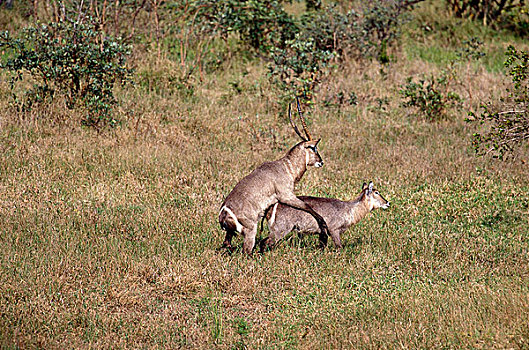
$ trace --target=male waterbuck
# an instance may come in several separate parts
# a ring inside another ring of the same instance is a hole
[[[373,181],[369,185],[363,184],[361,192],[357,198],[351,201],[342,201],[337,199],[301,196],[300,199],[309,205],[315,210],[320,213],[328,225],[331,237],[338,248],[342,248],[340,235],[348,229],[352,225],[357,223],[365,217],[368,213],[374,209],[380,208],[387,209],[390,204],[373,186]],[[291,231],[296,231],[301,235],[318,233],[318,227],[316,221],[309,215],[303,212],[281,204],[277,202],[271,209],[267,211],[266,217],[270,231],[270,236],[262,241],[260,245],[261,251],[274,246],[281,239]]]
[[[319,228],[320,241],[322,246],[326,245],[328,237],[328,228],[323,218],[306,203],[294,194],[295,184],[302,178],[308,166],[323,167],[323,161],[317,150],[317,145],[320,140],[312,140],[307,128],[297,99],[297,106],[299,115],[306,137],[302,136],[291,116],[291,106],[289,105],[288,113],[290,122],[295,131],[302,141],[290,149],[285,156],[278,160],[262,164],[238,183],[228,195],[222,204],[219,215],[219,222],[222,229],[226,231],[226,235],[223,246],[232,251],[231,241],[236,232],[240,233],[244,236],[243,251],[248,254],[252,253],[255,243],[255,239],[259,220],[263,217],[266,209],[278,202],[308,213],[313,217]]]

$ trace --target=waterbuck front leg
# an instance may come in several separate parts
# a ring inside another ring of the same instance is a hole
[[[329,232],[328,227],[325,221],[322,216],[312,209],[312,207],[294,195],[290,196],[279,197],[278,200],[281,203],[297,209],[302,210],[312,215],[317,222],[320,230],[319,236],[320,244],[320,248],[325,248],[327,244],[328,240]]]

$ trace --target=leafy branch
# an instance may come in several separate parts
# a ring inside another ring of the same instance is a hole
[[[486,130],[473,134],[472,144],[477,154],[481,155],[485,155],[489,154],[500,159],[504,159],[510,156],[514,156],[514,150],[524,144],[526,140],[529,140],[529,89],[528,85],[529,69],[529,54],[523,50],[517,51],[513,46],[509,46],[507,50],[507,58],[504,65],[508,68],[507,74],[512,78],[513,89],[509,91],[509,95],[501,100],[501,107],[493,107],[490,102],[481,106],[483,110],[481,114],[470,112],[470,116],[467,120],[471,122],[479,122]]]

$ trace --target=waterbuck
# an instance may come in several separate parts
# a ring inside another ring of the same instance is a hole
[[[290,207],[298,209],[313,217],[319,228],[320,245],[325,246],[328,238],[328,228],[323,218],[308,204],[294,194],[294,186],[302,177],[309,166],[322,167],[323,161],[317,150],[317,145],[320,140],[312,140],[305,123],[298,100],[296,99],[298,112],[306,138],[302,135],[296,125],[292,120],[290,103],[288,113],[290,122],[295,132],[303,140],[288,151],[286,155],[280,159],[262,164],[239,182],[228,195],[222,204],[219,215],[219,222],[222,229],[226,231],[223,247],[233,250],[231,243],[233,236],[238,232],[244,236],[243,251],[247,254],[251,254],[255,244],[255,239],[259,220],[263,217],[266,209],[278,202]]]
[[[300,196],[298,198],[309,205],[315,210],[322,215],[328,225],[331,237],[336,247],[342,249],[340,235],[352,225],[357,223],[361,220],[371,211],[378,208],[387,209],[390,204],[373,186],[373,181],[368,185],[364,183],[361,192],[356,199],[349,201],[342,201],[338,199]],[[260,248],[261,252],[275,245],[291,231],[296,231],[301,235],[310,234],[314,234],[318,232],[318,227],[316,221],[309,215],[303,212],[277,202],[271,209],[267,211],[266,217],[270,231],[270,236],[261,241]]]

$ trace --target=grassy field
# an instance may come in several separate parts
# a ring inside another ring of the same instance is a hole
[[[392,51],[394,59],[382,74],[379,64],[350,62],[321,87],[313,109],[306,111],[313,136],[322,138],[320,150],[326,166],[308,171],[296,190],[298,194],[353,199],[364,181],[372,180],[392,208],[376,211],[343,235],[344,251],[317,249],[317,237],[290,238],[272,252],[243,256],[240,237],[234,241],[239,249],[231,256],[218,249],[224,237],[216,219],[221,202],[237,182],[260,163],[281,157],[297,141],[275,90],[267,81],[264,64],[234,59],[221,71],[208,75],[191,96],[175,89],[163,78],[177,69],[175,63],[148,57],[137,58],[137,72],[145,82],[119,91],[121,127],[101,132],[80,126],[78,115],[57,105],[23,117],[10,110],[8,82],[0,80],[0,343],[1,348],[213,348],[225,349],[262,348],[500,348],[529,349],[529,148],[523,147],[516,160],[506,162],[475,157],[469,140],[476,127],[465,122],[466,112],[488,98],[501,95],[506,81],[501,72],[502,50],[516,38],[480,33],[485,39],[486,65],[461,70],[463,84],[458,88],[465,105],[452,111],[449,119],[433,123],[418,117],[415,111],[402,107],[398,91],[409,75],[438,74],[451,48],[444,34],[419,32],[421,22],[433,14],[421,8],[406,29],[401,49]],[[356,93],[359,104],[339,107],[327,106],[322,102],[342,91]],[[477,27],[452,23],[452,27],[471,32]]]

